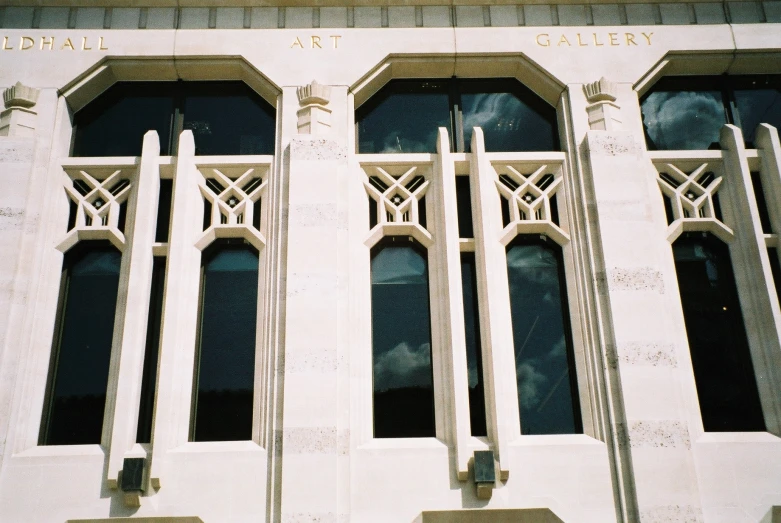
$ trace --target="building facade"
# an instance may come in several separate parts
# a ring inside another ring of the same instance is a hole
[[[6,0],[0,8],[0,81],[5,101],[0,124],[0,522],[103,522],[130,518],[148,522],[507,522],[781,522],[781,142],[781,1],[651,3],[307,2],[270,6],[239,2],[90,0],[41,2]]]

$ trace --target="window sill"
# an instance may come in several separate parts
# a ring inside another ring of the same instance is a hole
[[[43,445],[34,447],[12,455],[17,458],[57,457],[70,456],[96,456],[105,457],[107,453],[106,449],[97,444],[86,444],[82,445]]]
[[[708,432],[701,435],[693,442],[696,444],[712,444],[735,443],[770,443],[781,444],[781,438],[768,432]]]
[[[603,442],[590,436],[583,434],[554,434],[552,435],[523,435],[510,442],[510,446],[514,447],[535,446],[561,446],[584,445],[595,445],[604,446]]]
[[[443,442],[433,437],[425,438],[375,438],[364,444],[359,446],[357,450],[394,449],[440,449],[447,450],[447,445]]]
[[[257,452],[265,454],[266,450],[262,447],[253,441],[217,441],[215,442],[188,442],[171,450],[171,453],[190,453],[194,454],[213,453],[238,452]]]

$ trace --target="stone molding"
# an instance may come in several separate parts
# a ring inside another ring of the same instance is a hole
[[[17,82],[15,85],[3,91],[3,97],[5,110],[0,113],[0,136],[30,137],[34,135],[37,112],[31,110],[36,104],[40,93],[39,89],[23,85],[21,82]]]

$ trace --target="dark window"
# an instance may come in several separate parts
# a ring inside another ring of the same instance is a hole
[[[274,109],[246,85],[241,82],[137,82],[116,84],[75,115],[74,120],[75,129],[72,155],[77,157],[94,156],[137,156],[141,154],[143,135],[150,130],[156,130],[160,136],[161,155],[174,154],[179,134],[186,128],[193,131],[197,155],[272,154],[274,149],[275,123]]]
[[[487,436],[484,383],[483,376],[477,286],[476,259],[474,253],[461,253],[461,266],[467,360],[471,435],[476,436]]]
[[[136,443],[150,443],[152,430],[157,375],[165,279],[166,257],[155,257],[153,264],[145,353],[144,357]]]
[[[253,398],[255,368],[258,274],[259,257],[256,250],[240,241],[219,241],[208,248],[203,254],[199,347],[197,352],[191,439],[195,441],[217,441],[250,440],[252,436]]]
[[[582,432],[576,379],[561,249],[553,242],[537,237],[520,236],[507,248],[507,262],[511,307],[518,396],[522,434],[565,434]]]
[[[357,110],[356,115],[359,153],[395,153],[436,152],[438,127],[448,127],[452,151],[469,151],[473,126],[479,126],[484,130],[486,151],[550,151],[559,149],[556,110],[514,79],[474,80],[452,78],[437,80],[393,80]]]
[[[748,343],[727,245],[707,233],[685,233],[673,243],[676,271],[704,429],[712,432],[737,431],[764,431],[765,426]]]
[[[387,237],[373,248],[371,254],[374,427],[374,438],[414,437],[435,437],[433,378],[431,352],[431,332],[427,259],[425,251],[409,237]]]
[[[753,147],[755,130],[759,123],[767,123],[778,128],[781,124],[781,76],[723,76],[708,77],[670,77],[661,79],[643,99],[641,105],[647,144],[650,150],[689,150],[718,149],[720,128],[727,123],[733,123],[742,129],[747,147]]]
[[[42,423],[41,444],[48,445],[99,444],[101,439],[113,335],[121,259],[121,254],[107,242],[81,242],[66,254],[64,260],[57,328],[52,356],[46,407]]]

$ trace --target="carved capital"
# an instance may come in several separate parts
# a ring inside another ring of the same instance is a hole
[[[319,135],[328,133],[331,128],[331,110],[325,107],[330,102],[331,90],[330,86],[322,85],[313,80],[310,84],[297,88],[297,94],[301,107],[298,111],[298,130],[299,134],[308,134]]]
[[[37,102],[41,90],[26,86],[18,82],[13,86],[3,91],[4,104],[6,109],[19,108],[23,108],[28,109],[34,106]]]
[[[614,102],[617,100],[617,91],[616,84],[607,80],[604,76],[601,79],[595,82],[584,85],[584,90],[588,102],[592,104],[605,101]]]
[[[322,105],[326,105],[330,102],[331,90],[330,86],[322,85],[313,80],[310,84],[297,88],[297,94],[300,106],[304,106],[312,104]]]

